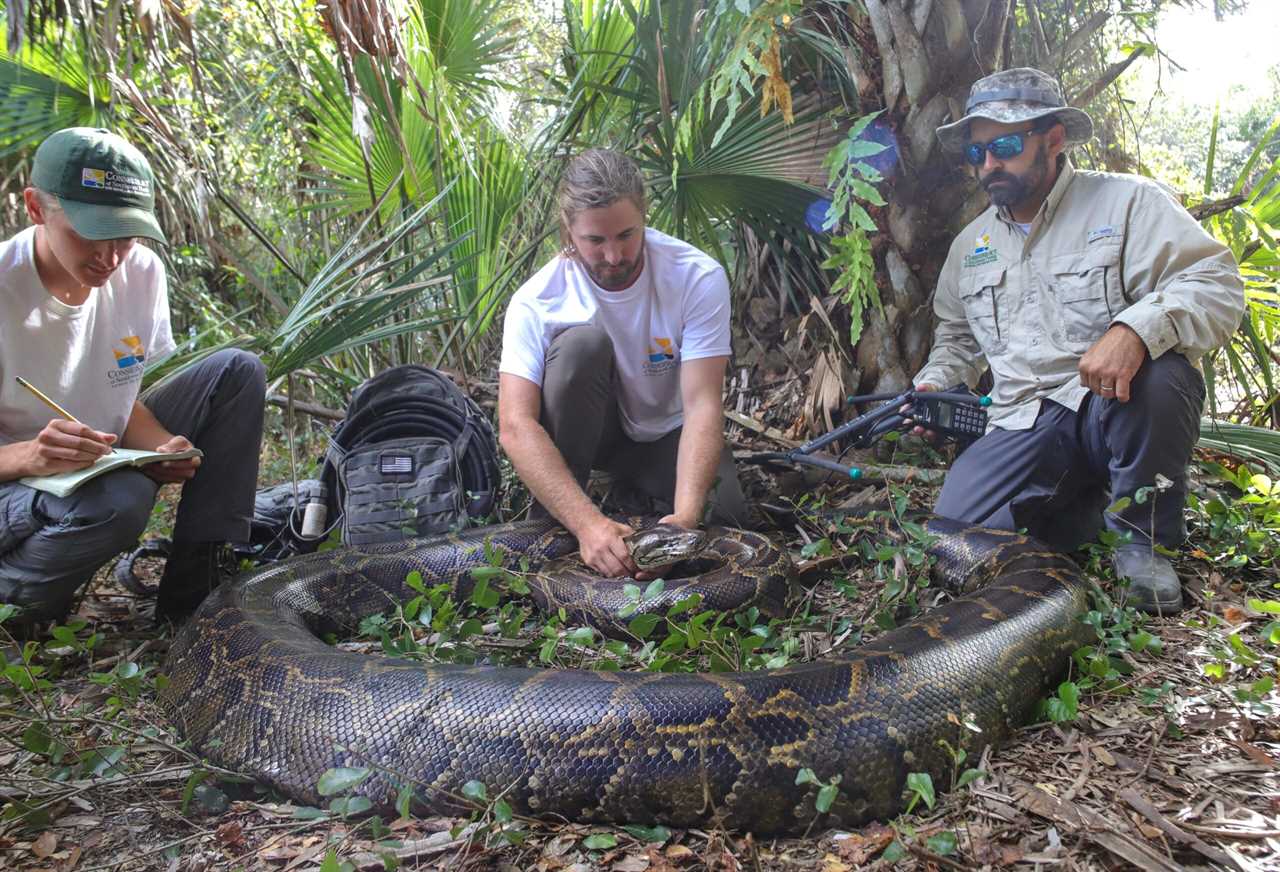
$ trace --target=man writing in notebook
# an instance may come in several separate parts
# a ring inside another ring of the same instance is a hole
[[[141,399],[139,391],[145,365],[173,351],[165,269],[159,257],[137,239],[166,242],[154,213],[154,179],[147,161],[135,147],[105,130],[69,128],[52,135],[37,149],[24,199],[31,226],[0,245],[0,601],[24,607],[20,617],[28,622],[64,618],[77,591],[105,561],[134,543],[145,527],[160,484],[183,483],[170,554],[160,585],[156,617],[177,620],[189,614],[217,582],[226,542],[247,539],[256,481],[265,387],[263,367],[255,356],[235,350],[216,353]],[[92,480],[64,498],[23,486],[18,479],[85,468],[115,447],[170,452],[199,447],[205,456],[112,472]],[[21,375],[78,419],[63,419],[16,382]]]
[[[637,572],[624,541],[631,528],[604,515],[583,491],[592,468],[605,469],[664,508],[663,522],[694,528],[708,515],[713,523],[742,525],[746,512],[732,456],[723,439],[722,389],[730,348],[730,288],[721,265],[695,247],[645,226],[645,188],[638,168],[628,157],[612,151],[592,149],[570,161],[559,191],[562,252],[515,292],[505,317],[498,397],[499,428],[503,449],[537,501],[532,516],[554,516],[577,537],[584,562],[610,577]]]

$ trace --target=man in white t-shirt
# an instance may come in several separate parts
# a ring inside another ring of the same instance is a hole
[[[142,153],[105,129],[70,128],[51,135],[37,150],[24,200],[33,225],[0,245],[0,603],[19,604],[25,624],[64,617],[77,591],[107,559],[134,544],[145,526],[160,484],[183,483],[171,550],[160,584],[157,617],[179,619],[190,613],[218,580],[226,542],[247,540],[255,490],[265,387],[263,366],[255,356],[234,349],[215,353],[139,400],[144,367],[174,350],[163,262],[137,238],[166,242],[154,215],[154,177]],[[205,457],[159,463],[100,475],[63,499],[26,486],[19,479],[84,468],[115,447],[174,452],[198,446]],[[73,422],[55,414],[15,380],[18,376],[37,386],[78,419]]]
[[[604,469],[666,508],[665,522],[693,529],[708,515],[712,523],[743,524],[746,512],[731,453],[723,440],[723,381],[730,350],[730,290],[723,267],[697,248],[645,226],[645,192],[638,166],[620,153],[595,149],[580,154],[569,163],[559,193],[562,252],[513,294],[505,317],[498,400],[500,443],[537,502],[533,516],[553,515],[577,537],[585,563],[610,577],[637,573],[623,538],[633,529],[602,514],[583,490],[591,469]]]

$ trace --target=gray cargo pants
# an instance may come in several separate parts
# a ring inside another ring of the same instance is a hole
[[[652,500],[657,511],[669,514],[673,504],[680,427],[653,442],[637,442],[622,432],[615,394],[615,370],[613,345],[603,329],[588,325],[570,327],[555,338],[548,349],[542,388],[541,424],[545,428],[580,486],[585,488],[591,469],[600,469]],[[708,523],[740,527],[747,522],[746,506],[729,445],[724,445],[713,490],[708,499]],[[546,511],[535,503],[531,517],[547,517]]]
[[[1094,539],[1103,525],[1116,532],[1132,532],[1134,542],[1176,547],[1185,539],[1186,469],[1199,434],[1199,421],[1205,398],[1204,378],[1183,356],[1171,352],[1144,363],[1131,385],[1131,399],[1126,403],[1089,394],[1078,412],[1044,399],[1034,426],[1027,430],[993,429],[972,445],[954,462],[934,509],[940,515],[999,529],[1025,529],[1033,536],[1063,550],[1072,550]],[[1154,485],[1158,473],[1174,483],[1167,491],[1152,493],[1145,503],[1134,502],[1115,514],[1104,513],[1108,498],[1132,497],[1138,489]]]
[[[77,589],[106,561],[135,543],[149,519],[159,485],[139,471],[130,468],[99,476],[63,499],[15,482],[0,483],[0,602],[23,605],[26,617],[38,620],[63,618]],[[142,399],[169,432],[185,436],[205,453],[195,477],[183,485],[174,531],[175,542],[247,541],[255,493],[264,408],[265,369],[256,356],[234,348],[216,353]]]

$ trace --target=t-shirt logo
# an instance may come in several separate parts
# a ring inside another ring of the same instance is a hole
[[[660,363],[665,360],[674,360],[674,354],[671,340],[667,338],[653,337],[653,341],[658,347],[656,351],[652,345],[649,347],[648,358],[649,362],[654,363]]]
[[[124,369],[145,362],[145,351],[139,336],[129,336],[121,339],[120,344],[125,348],[124,352],[114,347],[113,351],[118,369]]]
[[[652,342],[647,349],[647,359],[642,368],[643,373],[647,376],[658,376],[673,372],[678,365],[676,359],[677,352],[670,338],[662,337],[652,337]]]
[[[114,388],[128,385],[141,380],[144,371],[145,349],[139,336],[125,336],[111,345],[115,360],[116,368],[108,368],[106,374],[108,383]]]

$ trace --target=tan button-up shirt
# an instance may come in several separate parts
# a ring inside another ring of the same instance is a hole
[[[1088,390],[1079,382],[1078,363],[1086,351],[1115,323],[1127,324],[1143,339],[1153,360],[1172,349],[1196,365],[1202,355],[1227,341],[1239,324],[1244,308],[1243,284],[1231,251],[1210,236],[1163,187],[1140,176],[1077,171],[1064,159],[1057,181],[1025,235],[1006,212],[993,206],[965,228],[953,244],[938,281],[933,305],[938,322],[933,351],[914,382],[944,388],[963,382],[972,387],[988,365],[994,376],[990,424],[1007,429],[1027,429],[1035,422],[1043,398],[1077,411]]]

